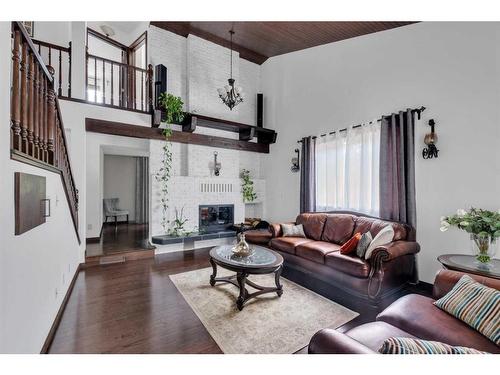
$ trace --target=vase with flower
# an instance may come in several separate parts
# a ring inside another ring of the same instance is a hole
[[[465,231],[470,234],[472,251],[478,261],[483,264],[488,264],[495,254],[497,245],[497,240],[500,236],[500,210],[495,212],[481,209],[472,208],[469,210],[459,209],[456,214],[441,218],[441,226],[440,230],[444,232],[453,226]]]

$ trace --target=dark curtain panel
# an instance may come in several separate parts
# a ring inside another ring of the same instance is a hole
[[[149,159],[146,157],[136,157],[136,179],[135,202],[135,222],[139,224],[144,224],[148,223],[149,219]]]
[[[416,224],[415,174],[415,151],[414,136],[415,128],[414,115],[409,108],[407,111],[401,111],[397,114],[393,114],[382,119],[381,130],[380,155],[380,218],[403,222],[407,223],[415,228]]]
[[[300,178],[300,213],[316,211],[316,197],[315,162],[315,152],[316,140],[311,137],[306,137],[302,139],[301,161]]]

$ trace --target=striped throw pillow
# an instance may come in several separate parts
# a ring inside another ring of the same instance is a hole
[[[500,292],[495,289],[487,287],[473,280],[470,276],[464,275],[447,294],[433,303],[438,307],[459,319],[491,340],[497,345],[500,345]]]
[[[487,354],[487,353],[470,348],[449,345],[444,343],[403,337],[392,337],[385,340],[382,346],[379,350],[380,353],[385,354]]]

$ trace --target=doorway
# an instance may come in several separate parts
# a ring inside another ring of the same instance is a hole
[[[149,207],[150,203],[149,174],[149,158],[145,156],[102,154],[102,229],[98,243],[87,244],[87,257],[107,256],[152,249],[155,249],[149,242]]]

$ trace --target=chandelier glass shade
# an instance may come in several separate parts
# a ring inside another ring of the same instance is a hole
[[[235,87],[235,81],[232,77],[232,57],[233,53],[232,44],[232,38],[234,33],[233,29],[229,31],[230,35],[230,77],[228,80],[228,85],[226,85],[222,88],[217,89],[219,96],[224,104],[228,106],[231,111],[233,108],[244,100],[244,95],[243,91],[241,87]]]

